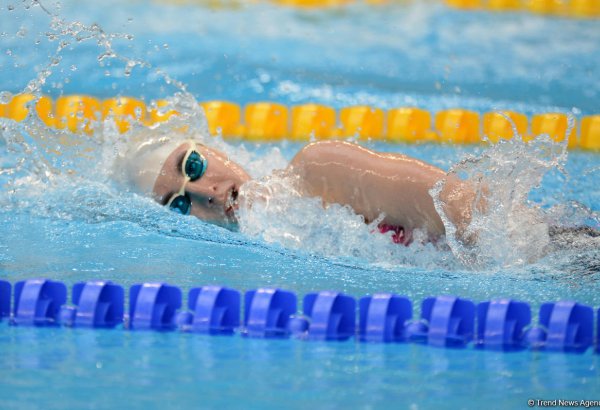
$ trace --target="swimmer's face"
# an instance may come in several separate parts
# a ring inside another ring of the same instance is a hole
[[[182,170],[182,164],[190,150],[192,143],[185,142],[173,151],[165,161],[154,186],[153,192],[155,200],[163,205],[167,205],[172,199],[171,206],[175,206],[179,199],[190,203],[189,214],[209,222],[224,226],[229,226],[237,222],[234,212],[237,208],[237,198],[240,186],[250,179],[249,175],[237,164],[229,159],[224,153],[196,143],[195,149],[205,161],[205,171],[199,178],[192,181]],[[184,198],[178,198],[182,189]]]

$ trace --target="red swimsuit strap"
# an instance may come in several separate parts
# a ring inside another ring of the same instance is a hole
[[[412,236],[409,232],[405,232],[404,228],[400,226],[383,223],[378,224],[378,229],[380,233],[384,234],[391,231],[393,232],[392,237],[392,241],[397,244],[402,244],[406,246],[410,244],[412,240]]]

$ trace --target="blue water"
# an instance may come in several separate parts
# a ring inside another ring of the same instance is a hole
[[[50,42],[50,18],[37,7],[26,10],[22,4],[0,1],[0,91],[19,92],[47,65],[60,40],[69,41],[41,91],[50,95],[84,93],[105,97],[123,94],[149,99],[168,96],[179,90],[154,72],[157,67],[183,83],[198,100],[225,99],[240,102],[268,100],[291,104],[310,101],[336,106],[365,103],[384,108],[414,104],[433,111],[456,106],[483,111],[506,107],[529,114],[556,110],[577,114],[597,113],[600,106],[600,85],[596,77],[600,64],[600,23],[516,14],[451,11],[434,2],[373,8],[361,4],[340,10],[303,11],[260,4],[216,9],[205,6],[104,2],[100,5],[65,0],[58,15],[66,22],[99,23],[105,33],[128,33],[132,39],[115,36],[113,46],[119,56],[150,62],[151,68],[135,65],[130,75],[124,73],[125,60],[106,58],[99,65],[97,39],[78,42],[66,34]],[[428,295],[453,294],[479,302],[496,297],[509,297],[530,302],[535,312],[542,302],[571,299],[599,308],[600,244],[591,239],[556,245],[540,258],[522,265],[500,260],[488,266],[464,266],[450,251],[426,246],[398,247],[352,226],[337,226],[365,241],[345,237],[317,211],[310,215],[323,230],[292,247],[281,237],[271,239],[226,230],[175,215],[147,200],[119,190],[107,177],[100,156],[84,161],[67,149],[61,157],[46,156],[62,172],[50,179],[26,147],[38,147],[40,130],[32,118],[22,126],[6,123],[0,143],[0,228],[0,277],[12,281],[44,276],[70,284],[87,279],[109,279],[125,286],[147,281],[166,281],[187,290],[197,285],[222,284],[243,291],[262,286],[275,286],[303,293],[332,288],[359,297],[384,290],[409,296],[416,306]],[[255,340],[170,333],[14,328],[0,322],[0,408],[148,408],[393,407],[432,408],[526,407],[528,399],[600,399],[599,355],[569,355],[527,352],[505,354],[472,350],[444,350],[415,345],[384,345]],[[600,197],[597,185],[600,155],[573,151],[564,164],[564,172],[552,168],[528,197],[553,220],[564,225],[583,223],[597,227]],[[372,149],[410,154],[447,170],[467,155],[480,157],[486,148],[427,145],[391,145],[367,141]],[[227,150],[248,156],[242,161],[259,177],[289,160],[302,145],[290,143],[256,145],[234,142]],[[522,150],[513,149],[515,161],[525,161]],[[24,138],[19,142],[5,142],[9,135]],[[291,227],[276,219],[283,234]],[[76,177],[63,171],[74,166]]]
[[[345,343],[305,343],[297,341],[247,340],[237,337],[200,337],[188,334],[131,333],[127,332],[9,328],[1,334],[6,346],[0,359],[3,369],[10,369],[10,380],[3,380],[3,408],[37,408],[43,406],[49,408],[221,408],[226,407],[249,408],[305,408],[309,406],[319,408],[479,408],[486,405],[496,408],[524,408],[529,398],[597,399],[598,355],[571,356],[525,352],[513,354],[434,349],[417,345],[382,345]],[[26,350],[19,345],[33,346]]]

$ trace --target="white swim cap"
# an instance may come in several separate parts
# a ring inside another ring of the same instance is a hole
[[[165,161],[174,150],[186,142],[186,140],[161,138],[162,139],[146,141],[140,144],[127,150],[127,152],[116,161],[116,172],[119,179],[127,184],[129,189],[143,195],[152,196],[155,183],[161,171]]]

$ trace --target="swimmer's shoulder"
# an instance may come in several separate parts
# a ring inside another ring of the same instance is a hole
[[[345,141],[329,140],[331,141],[319,141],[308,144],[299,151],[289,164],[293,167],[299,167],[308,164],[322,163],[334,161],[354,161],[360,158],[371,155],[372,151],[357,144]]]

